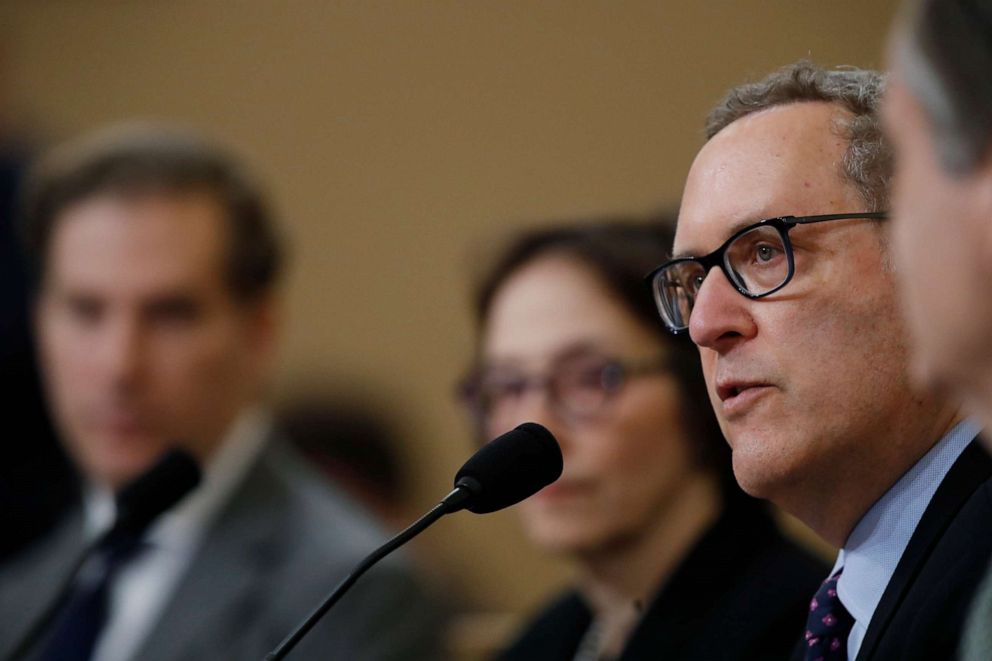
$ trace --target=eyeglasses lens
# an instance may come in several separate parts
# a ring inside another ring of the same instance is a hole
[[[702,265],[694,261],[684,261],[675,263],[658,273],[654,280],[654,293],[657,305],[666,324],[673,330],[680,330],[688,327],[688,321],[698,289],[706,274]]]
[[[775,227],[766,225],[757,227],[739,236],[728,246],[724,256],[724,262],[736,285],[751,295],[756,296],[767,293],[779,287],[788,279],[790,266],[787,252],[781,232]]]
[[[475,385],[470,389],[471,407],[480,417],[485,430],[492,434],[501,433],[524,421],[526,401],[532,391],[547,391],[549,405],[570,417],[579,418],[595,414],[620,387],[623,380],[623,368],[614,362],[600,357],[578,357],[558,365],[544,378],[518,374],[500,373],[482,374]]]
[[[770,225],[761,225],[743,233],[726,246],[723,256],[724,269],[736,287],[751,296],[762,296],[780,287],[790,278],[791,258],[785,243],[786,239],[778,228]],[[673,263],[656,275],[653,284],[655,299],[664,322],[672,331],[681,331],[688,328],[690,317],[698,291],[707,274],[702,264],[694,260],[686,260]]]

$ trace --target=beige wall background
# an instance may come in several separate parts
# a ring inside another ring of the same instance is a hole
[[[173,119],[206,130],[239,149],[268,183],[294,245],[294,262],[287,283],[285,343],[275,393],[296,389],[301,382],[329,381],[403,421],[405,454],[417,482],[408,511],[425,510],[447,491],[453,473],[471,451],[468,427],[452,399],[453,383],[471,358],[472,330],[466,306],[475,265],[501,236],[546,219],[677,206],[684,174],[701,142],[702,117],[728,86],[804,56],[826,64],[877,66],[895,0],[602,1],[288,0],[57,1],[5,0],[0,6],[0,51],[6,118],[18,129],[52,142],[112,121],[135,117]],[[441,522],[421,538],[419,548],[460,585],[475,606],[494,610],[532,608],[565,573],[562,564],[534,553],[518,533],[512,511],[483,517],[463,513]]]

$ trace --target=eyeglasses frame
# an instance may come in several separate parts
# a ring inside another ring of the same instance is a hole
[[[618,357],[609,357],[604,365],[601,373],[604,377],[608,368],[619,370],[620,384],[610,389],[603,388],[605,396],[604,405],[627,384],[629,378],[654,373],[662,373],[671,369],[672,361],[670,355],[658,355],[635,359],[626,359]],[[468,411],[478,427],[485,424],[486,414],[478,404],[478,396],[472,393],[478,389],[480,370],[475,370],[458,384],[456,391],[456,397]],[[542,375],[525,377],[527,390],[539,389],[547,393],[548,401],[556,414],[582,418],[595,416],[601,409],[584,416],[578,416],[566,406],[562,405],[556,388],[551,385],[554,380],[552,374],[546,373]]]
[[[796,226],[836,220],[864,219],[883,220],[888,219],[888,211],[797,216],[787,215],[762,220],[744,227],[733,234],[718,248],[706,255],[698,257],[683,257],[667,261],[653,270],[644,277],[654,297],[656,277],[662,272],[676,264],[686,262],[695,262],[701,265],[707,276],[714,266],[719,266],[727,280],[742,295],[750,299],[759,299],[770,295],[784,288],[793,278],[795,271],[794,256],[789,231]],[[757,294],[749,292],[741,286],[731,274],[729,267],[726,263],[726,250],[741,236],[763,226],[773,226],[782,237],[788,265],[788,272],[783,282],[771,290]],[[673,329],[664,319],[664,313],[659,309],[666,327],[672,334],[681,334],[687,330],[689,326]]]

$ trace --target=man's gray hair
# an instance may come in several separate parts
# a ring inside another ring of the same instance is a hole
[[[836,129],[848,142],[839,175],[853,185],[863,198],[869,211],[881,211],[887,209],[892,171],[892,154],[890,146],[881,129],[879,109],[886,78],[878,72],[850,67],[827,70],[803,60],[779,69],[760,81],[741,85],[730,90],[726,96],[710,113],[706,121],[706,138],[710,139],[728,125],[745,116],[774,107],[801,102],[825,102],[837,104],[850,114],[837,120]]]
[[[964,0],[916,0],[905,6],[899,23],[901,39],[898,43],[897,57],[907,85],[932,123],[935,134],[935,148],[944,167],[952,173],[965,173],[976,167],[992,145],[992,18],[992,7],[989,3]]]

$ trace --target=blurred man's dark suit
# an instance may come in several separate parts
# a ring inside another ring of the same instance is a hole
[[[220,659],[260,659],[281,641],[366,554],[383,541],[383,535],[366,515],[304,465],[296,453],[276,440],[268,444],[205,534],[200,546],[150,633],[139,645],[134,658],[143,661],[166,661]],[[292,659],[420,660],[437,658],[438,614],[401,559],[384,562],[368,573],[293,652]],[[82,544],[82,516],[78,509],[51,534],[0,571],[0,658],[50,598]]]

